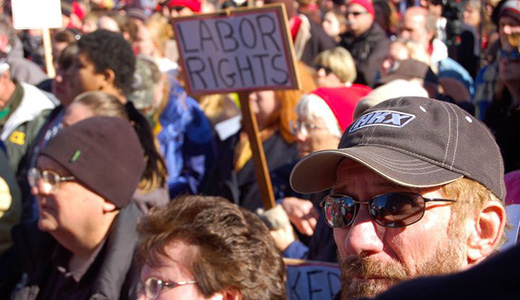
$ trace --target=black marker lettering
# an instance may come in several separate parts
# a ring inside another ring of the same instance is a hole
[[[233,72],[229,72],[226,74],[222,73],[225,71],[231,69],[226,67],[222,65],[225,63],[229,64],[229,59],[225,58],[224,58],[220,60],[219,60],[217,68],[221,81],[228,87],[233,87],[235,84],[235,78],[233,78],[237,75]],[[225,77],[227,77],[231,79],[231,82],[226,81]]]
[[[271,77],[271,80],[277,84],[284,85],[286,85],[287,84],[289,79],[289,75],[286,70],[277,66],[277,62],[276,62],[279,58],[283,59],[283,57],[281,54],[277,54],[273,56],[271,60],[271,65],[274,70],[279,71],[278,73],[280,73],[283,75],[282,79]],[[281,66],[286,65],[284,64],[280,64]]]
[[[256,58],[258,58],[259,64],[261,67],[262,71],[263,83],[264,85],[268,85],[267,78],[267,76],[265,68],[265,63],[264,58],[270,57],[269,56],[269,54],[256,54],[251,57]]]
[[[234,32],[233,28],[228,22],[221,20],[216,20],[215,24],[220,41],[221,47],[224,52],[231,52],[236,50],[239,46],[238,42],[234,37]]]
[[[252,21],[246,18],[244,18],[240,21],[239,26],[239,35],[242,43],[246,48],[253,49],[256,47],[257,41],[257,35],[255,30],[255,26],[253,25]],[[246,38],[247,39],[251,40],[251,43],[246,42]],[[248,29],[246,32],[246,22],[247,24]],[[246,37],[249,36],[249,38]]]
[[[280,52],[281,50],[280,46],[278,45],[274,36],[273,36],[276,31],[276,25],[275,21],[273,17],[268,15],[260,15],[256,17],[257,27],[260,32],[262,39],[264,50],[268,50],[269,48],[266,42],[266,38],[269,39],[276,49],[276,52]]]
[[[203,52],[204,50],[204,42],[207,41],[212,43],[214,48],[216,51],[220,51],[218,46],[214,39],[213,40],[213,36],[209,27],[203,19],[199,23],[199,32],[200,48]]]
[[[205,65],[203,60],[199,58],[195,57],[191,57],[186,59],[186,65],[189,77],[193,86],[193,89],[197,89],[196,84],[196,76],[199,80],[198,81],[202,84],[204,89],[208,87],[207,86],[206,82],[201,74],[205,69]]]

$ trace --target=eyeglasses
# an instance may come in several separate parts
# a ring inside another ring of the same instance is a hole
[[[441,199],[436,198],[434,199],[425,198],[419,194],[408,192],[395,192],[377,196],[367,201],[358,201],[349,196],[341,195],[327,195],[321,203],[321,205],[324,209],[325,218],[329,226],[333,228],[343,228],[352,225],[359,210],[360,205],[364,204],[368,205],[369,214],[375,223],[385,227],[394,228],[404,227],[418,222],[423,216],[426,209],[425,202],[436,201],[454,202],[457,200]]]
[[[31,188],[36,187],[40,188],[37,186],[40,179],[43,183],[41,191],[47,193],[53,193],[61,182],[73,181],[76,178],[73,176],[66,177],[62,177],[54,171],[49,170],[45,170],[41,171],[36,168],[31,168],[28,172],[27,176],[28,182]]]
[[[316,129],[324,128],[322,127],[317,125],[309,122],[297,120],[293,121],[290,121],[289,123],[291,134],[296,135],[301,132],[304,135],[308,135],[313,131]]]
[[[314,64],[314,68],[317,72],[321,70],[322,68],[325,72],[326,74],[327,75],[333,72],[331,68],[324,66],[320,64],[316,64],[315,66]]]
[[[516,62],[520,61],[520,54],[517,50],[513,50],[509,52],[501,49],[498,53],[498,57],[499,59],[503,58],[507,59],[508,62]]]
[[[369,13],[366,11],[354,11],[350,12],[346,12],[346,16],[348,17],[349,15],[353,15],[355,17],[359,17],[357,16],[363,15]]]
[[[156,278],[150,277],[145,282],[140,288],[141,291],[143,291],[146,298],[152,300],[157,299],[162,291],[165,289],[170,289],[185,285],[196,284],[196,281],[187,281],[181,282],[165,281]]]

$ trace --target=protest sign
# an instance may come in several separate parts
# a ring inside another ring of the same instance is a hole
[[[287,259],[283,258],[286,265],[287,273],[286,290],[287,288],[287,298],[291,300],[330,300],[339,290],[341,286],[340,277],[340,270],[338,264],[322,262]]]
[[[295,66],[294,52],[289,34],[285,9],[280,3],[257,8],[234,9],[212,14],[205,14],[174,18],[173,25],[180,58],[180,64],[185,75],[188,92],[194,95],[238,92],[240,100],[244,127],[249,137],[260,195],[265,209],[272,209],[275,205],[271,182],[255,116],[250,109],[247,92],[261,90],[299,89],[300,85]]]
[[[281,5],[273,5],[260,8],[231,10],[223,13],[190,16],[173,19],[175,35],[179,50],[180,63],[186,75],[188,90],[193,94],[219,93],[274,89],[299,89],[299,84],[294,65],[292,44],[288,37],[284,11]]]
[[[42,29],[43,46],[46,64],[47,74],[51,77],[55,77],[55,70],[52,61],[52,48],[49,28],[62,28],[61,4],[60,0],[48,0],[44,1],[40,0],[12,0],[13,23],[14,29]]]
[[[32,29],[55,28],[62,28],[61,5],[60,0],[12,0],[13,24],[16,29]]]

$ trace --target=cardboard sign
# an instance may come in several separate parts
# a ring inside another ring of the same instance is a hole
[[[55,28],[62,28],[61,4],[60,0],[12,0],[13,21],[15,29],[32,29]]]
[[[294,53],[288,33],[284,7],[280,5],[271,5],[260,8],[246,9],[236,9],[220,13],[173,18],[175,35],[179,51],[181,66],[185,73],[187,82],[187,88],[191,94],[206,94],[273,89],[299,89],[299,83],[294,64]]]
[[[287,275],[286,290],[287,288],[287,298],[291,300],[330,300],[339,290],[341,286],[340,277],[340,270],[338,264],[313,261],[308,261],[287,259],[283,258],[286,265]]]
[[[506,229],[505,233],[507,240],[501,247],[501,252],[516,245],[518,241],[518,237],[520,230],[520,204],[514,204],[512,205],[507,205],[506,208],[507,221],[510,225],[510,228]]]

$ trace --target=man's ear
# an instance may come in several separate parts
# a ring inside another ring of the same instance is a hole
[[[485,258],[494,252],[500,244],[503,234],[506,222],[506,215],[504,206],[497,201],[488,201],[475,217],[475,221],[467,242],[467,251],[468,263],[471,265]]]
[[[109,201],[105,200],[104,199],[103,208],[103,212],[107,213],[112,212],[116,210],[117,210],[117,208],[115,204]]]

